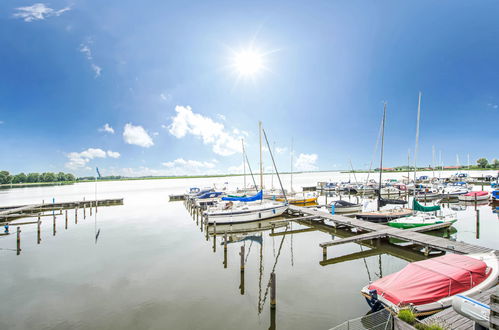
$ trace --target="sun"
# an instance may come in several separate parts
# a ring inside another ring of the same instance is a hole
[[[236,72],[241,76],[247,77],[250,76],[254,76],[261,72],[265,68],[264,61],[264,55],[256,50],[250,49],[246,50],[243,50],[235,53],[233,57],[233,62],[232,64]]]

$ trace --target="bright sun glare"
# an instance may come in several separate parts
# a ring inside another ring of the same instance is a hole
[[[244,50],[234,54],[233,61],[233,66],[234,68],[240,76],[253,76],[261,72],[264,68],[264,63],[263,54],[257,51],[253,50]]]

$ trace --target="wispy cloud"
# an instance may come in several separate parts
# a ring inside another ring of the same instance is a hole
[[[95,78],[99,77],[101,74],[102,68],[96,64],[95,64],[94,60],[90,46],[93,43],[91,39],[88,39],[88,41],[84,43],[81,43],[80,46],[79,51],[84,54],[87,59],[90,63],[90,65],[95,74]]]
[[[141,126],[135,126],[130,123],[127,123],[124,128],[123,135],[124,141],[128,144],[136,145],[141,147],[148,148],[154,145],[154,143],[152,139],[145,129]]]
[[[160,96],[161,99],[166,102],[171,101],[172,97],[172,95],[168,93],[164,92],[165,93],[161,93]]]
[[[119,158],[121,153],[108,150],[107,152],[99,148],[89,148],[81,152],[72,152],[67,154],[68,162],[64,165],[68,168],[74,170],[84,168],[92,159],[99,158],[104,158],[108,157],[115,158]]]
[[[190,106],[185,106],[187,107],[177,105],[175,109],[176,114],[172,119],[172,123],[167,128],[170,133],[177,138],[182,138],[189,134],[201,138],[204,144],[211,145],[214,153],[224,156],[228,156],[238,152],[242,152],[240,140],[241,136],[235,136],[233,131],[232,133],[227,132],[223,124],[203,115],[193,112]]]
[[[42,3],[37,3],[30,6],[21,7],[15,8],[17,12],[13,14],[13,17],[22,19],[26,22],[30,22],[38,20],[43,20],[46,18],[53,16],[59,16],[65,12],[70,10],[70,7],[67,7],[57,10],[51,8]]]
[[[101,132],[107,132],[113,134],[115,133],[115,131],[107,122],[104,126],[98,129]]]
[[[294,164],[294,168],[298,171],[311,171],[319,169],[316,165],[316,163],[318,158],[318,154],[306,154],[300,153]]]
[[[275,150],[277,154],[282,154],[286,152],[287,150],[287,148],[285,147],[276,147]]]
[[[487,106],[494,109],[498,109],[499,107],[499,105],[498,104],[488,103]]]
[[[162,163],[162,165],[168,168],[173,168],[178,167],[196,169],[206,168],[208,169],[216,167],[214,166],[216,165],[212,162],[204,161],[188,160],[184,160],[183,158],[178,158],[173,161]]]

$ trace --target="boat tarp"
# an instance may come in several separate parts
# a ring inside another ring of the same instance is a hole
[[[263,198],[263,192],[261,189],[257,194],[252,196],[246,197],[222,197],[222,200],[227,201],[234,201],[249,202],[253,201],[262,200]]]
[[[442,208],[438,205],[434,206],[424,206],[419,203],[415,198],[413,201],[413,210],[416,211],[428,212],[437,211],[441,209]]]
[[[377,290],[377,294],[382,296],[396,305],[400,306],[409,304],[420,305],[435,302],[441,299],[461,293],[468,290],[484,281],[491,273],[485,262],[465,255],[450,254],[444,256],[412,263],[408,265],[400,271],[384,277],[374,282],[369,286],[369,290]]]

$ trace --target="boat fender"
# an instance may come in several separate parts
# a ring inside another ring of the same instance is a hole
[[[334,215],[335,213],[335,206],[333,202],[331,205],[331,214]]]
[[[455,311],[459,314],[464,316],[467,318],[472,320],[482,326],[488,328],[489,324],[490,310],[489,306],[466,296],[460,295],[456,295],[452,301],[452,306]]]

